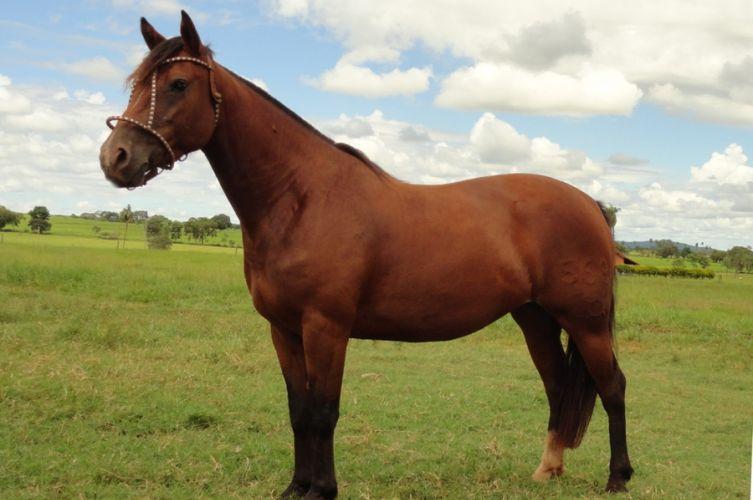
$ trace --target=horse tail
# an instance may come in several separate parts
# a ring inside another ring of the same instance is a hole
[[[577,449],[587,429],[594,409],[596,394],[596,386],[574,341],[569,337],[566,352],[566,372],[561,388],[555,427],[557,439],[564,447]]]
[[[561,388],[555,427],[558,441],[567,448],[577,448],[580,444],[590,422],[594,407],[597,393],[595,381],[591,376],[575,342],[569,336],[566,351],[566,371]],[[608,324],[610,339],[614,341],[615,304],[614,285],[610,302]],[[612,231],[615,221],[609,214],[602,203],[597,202],[607,224]]]

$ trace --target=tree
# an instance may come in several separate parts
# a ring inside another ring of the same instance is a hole
[[[229,228],[233,225],[232,224],[229,216],[224,214],[219,214],[212,217],[211,219],[215,224],[217,229],[222,230]]]
[[[100,220],[108,220],[106,221],[116,222],[120,220],[119,214],[115,212],[111,211],[97,211],[94,216]]]
[[[617,222],[617,212],[619,212],[620,208],[610,205],[600,204],[605,217],[610,228],[614,228]]]
[[[655,250],[657,256],[664,258],[668,258],[679,254],[678,248],[676,244],[670,240],[657,240]]]
[[[0,229],[2,229],[7,225],[19,226],[18,225],[21,219],[21,214],[12,211],[3,206],[0,205]]]
[[[723,262],[726,267],[734,270],[739,273],[745,271],[753,271],[753,250],[747,247],[737,246],[727,251]]]
[[[179,240],[181,237],[183,226],[182,222],[176,221],[172,221],[170,227],[170,235],[172,240]]]
[[[123,238],[123,247],[125,246],[125,242],[127,237],[127,234],[129,223],[133,221],[134,215],[132,210],[130,204],[119,213],[118,217],[121,222],[125,222],[125,228]]]
[[[184,233],[194,240],[199,240],[203,246],[207,237],[215,236],[217,229],[214,221],[205,217],[200,217],[198,218],[191,218],[184,224],[183,229]]]
[[[146,226],[147,244],[150,249],[168,249],[172,246],[172,241],[170,238],[170,221],[165,217],[158,214],[147,219]]]
[[[721,262],[725,259],[726,255],[726,252],[721,250],[714,250],[710,253],[709,257],[711,261],[717,263]]]
[[[692,252],[691,248],[687,246],[685,246],[680,250],[679,255],[682,257],[688,257]]]
[[[33,231],[41,234],[50,230],[52,225],[49,221],[50,214],[47,208],[43,206],[35,206],[29,213],[30,218],[28,225]]]
[[[693,252],[688,255],[687,258],[694,266],[697,265],[703,268],[707,268],[710,264],[710,260],[708,256],[702,253],[698,252]]]
[[[170,220],[165,217],[160,215],[155,215],[147,219],[146,226],[146,233],[147,237],[153,236],[159,234],[167,229],[168,233],[169,231]]]

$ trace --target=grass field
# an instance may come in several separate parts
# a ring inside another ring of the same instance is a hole
[[[280,493],[290,478],[293,449],[283,385],[265,321],[254,312],[243,281],[241,256],[230,249],[186,246],[190,251],[146,251],[142,245],[115,251],[114,242],[95,239],[69,229],[69,234],[40,236],[6,232],[0,251],[0,498],[117,497],[191,498],[202,497],[268,498]],[[582,447],[566,455],[566,475],[543,486],[529,480],[539,458],[547,419],[545,396],[519,330],[507,317],[476,334],[453,342],[417,345],[354,340],[350,345],[336,442],[341,498],[577,498],[602,496],[609,458],[605,414],[599,405]],[[753,340],[753,276],[724,275],[709,281],[621,276],[618,289],[619,356],[628,380],[628,438],[636,475],[629,485],[633,498],[743,498],[749,493]]]

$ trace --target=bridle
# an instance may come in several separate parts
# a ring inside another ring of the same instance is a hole
[[[153,127],[157,94],[157,68],[151,75],[151,90],[149,112],[146,124],[136,119],[122,115],[109,116],[105,121],[110,130],[115,128],[112,122],[125,121],[147,132],[158,139],[169,155],[170,161],[168,165],[162,166],[149,167],[144,178],[144,184],[164,171],[172,169],[175,163],[186,159],[187,153],[177,159],[172,148],[166,139]],[[209,73],[210,92],[214,103],[214,117],[213,132],[217,125],[219,118],[222,96],[215,86],[214,70],[211,57],[206,61],[198,58],[185,56],[178,56],[169,58],[160,63],[159,66],[177,62],[191,62],[206,67]],[[133,99],[135,88],[134,84],[129,100],[129,106]]]

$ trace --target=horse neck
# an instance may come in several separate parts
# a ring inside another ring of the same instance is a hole
[[[304,198],[319,190],[329,189],[335,179],[347,178],[351,182],[359,182],[359,172],[349,176],[342,175],[343,168],[342,153],[323,137],[293,117],[278,105],[262,95],[219,65],[216,70],[216,84],[223,97],[220,116],[213,138],[203,150],[209,161],[227,197],[245,229],[254,237],[265,221],[274,217],[275,210],[284,211],[303,204]]]

